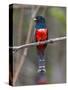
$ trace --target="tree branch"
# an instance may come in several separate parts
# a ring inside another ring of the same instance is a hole
[[[41,44],[45,44],[52,43],[63,40],[67,39],[66,38],[66,36],[62,37],[56,38],[46,40],[46,41],[37,42],[26,44],[19,46],[9,47],[9,49],[18,50],[20,49],[29,47],[34,46]]]
[[[13,78],[13,84],[14,86],[17,79],[22,66],[23,66],[24,61],[27,55],[28,49],[29,48],[24,48],[24,51],[19,64]],[[26,41],[25,43],[27,43],[25,44],[29,43],[31,34],[33,24],[32,20],[33,16],[34,18],[37,13],[40,7],[37,7],[34,13],[32,14],[29,26],[29,28]],[[17,50],[19,49],[14,49]],[[10,48],[11,48],[11,47],[10,46]]]

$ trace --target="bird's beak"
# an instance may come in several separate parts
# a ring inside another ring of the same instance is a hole
[[[32,20],[36,21],[38,19],[35,18]]]

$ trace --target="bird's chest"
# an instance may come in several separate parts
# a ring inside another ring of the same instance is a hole
[[[36,35],[36,41],[43,41],[47,39],[47,29],[40,29],[36,30],[35,37]]]

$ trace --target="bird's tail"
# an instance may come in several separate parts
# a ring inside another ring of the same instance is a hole
[[[44,54],[44,50],[38,50],[38,72],[44,71],[45,72],[46,72],[45,65],[45,61]]]

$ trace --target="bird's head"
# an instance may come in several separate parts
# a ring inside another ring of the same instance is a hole
[[[45,23],[45,18],[42,16],[36,16],[34,19],[35,22],[38,23]]]
[[[35,28],[37,29],[44,28],[48,27],[46,25],[45,18],[42,16],[36,16],[34,19],[35,23]]]

